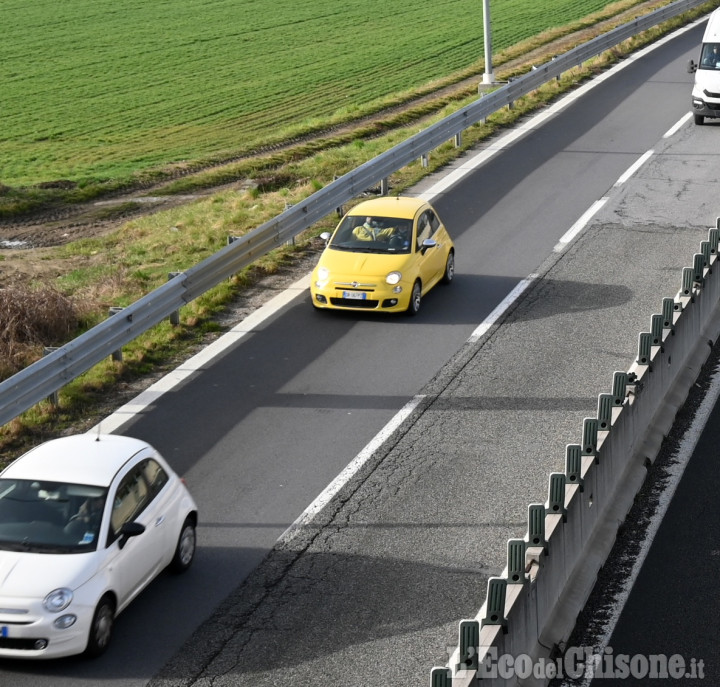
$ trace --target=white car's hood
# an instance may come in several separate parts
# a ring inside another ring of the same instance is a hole
[[[72,554],[43,554],[0,550],[0,597],[43,597],[55,588],[64,587],[75,590],[95,574],[97,567],[96,552]]]

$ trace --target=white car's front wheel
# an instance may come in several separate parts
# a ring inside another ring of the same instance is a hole
[[[98,604],[95,610],[90,628],[87,646],[85,652],[90,657],[97,657],[104,653],[109,646],[114,626],[115,616],[115,605],[111,597],[105,595]]]

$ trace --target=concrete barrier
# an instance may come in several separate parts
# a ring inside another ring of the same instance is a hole
[[[528,530],[523,540],[508,541],[508,563],[500,578],[489,579],[487,598],[475,619],[461,620],[458,647],[446,668],[432,668],[432,687],[475,685],[546,685],[547,674],[526,674],[525,668],[547,665],[560,654],[588,597],[624,519],[663,440],[720,331],[720,266],[717,259],[720,216],[693,258],[692,266],[682,269],[680,289],[674,298],[663,298],[660,313],[651,317],[648,332],[639,333],[637,357],[626,373],[614,372],[611,392],[598,395],[598,417],[584,419],[580,443],[566,446],[566,472],[550,474],[547,502],[529,506]],[[523,657],[524,665],[511,667],[502,657]],[[468,648],[468,637],[475,637],[473,623],[477,623],[478,647]],[[497,609],[500,587],[504,590],[504,612]]]

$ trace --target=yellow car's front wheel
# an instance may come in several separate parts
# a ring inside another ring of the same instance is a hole
[[[408,315],[413,316],[419,312],[422,298],[422,290],[420,281],[417,279],[413,285],[407,310],[406,311]]]

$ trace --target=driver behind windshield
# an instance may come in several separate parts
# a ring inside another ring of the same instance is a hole
[[[720,68],[720,44],[705,44],[701,63],[701,67],[717,69],[715,68]]]
[[[374,217],[366,217],[365,222],[357,227],[353,230],[353,235],[356,239],[366,241],[379,241],[388,240],[394,233],[395,227],[384,228]]]
[[[105,497],[88,497],[81,505],[77,513],[70,518],[68,523],[63,530],[71,536],[77,539],[78,543],[91,543],[96,536],[102,517],[105,500]]]

